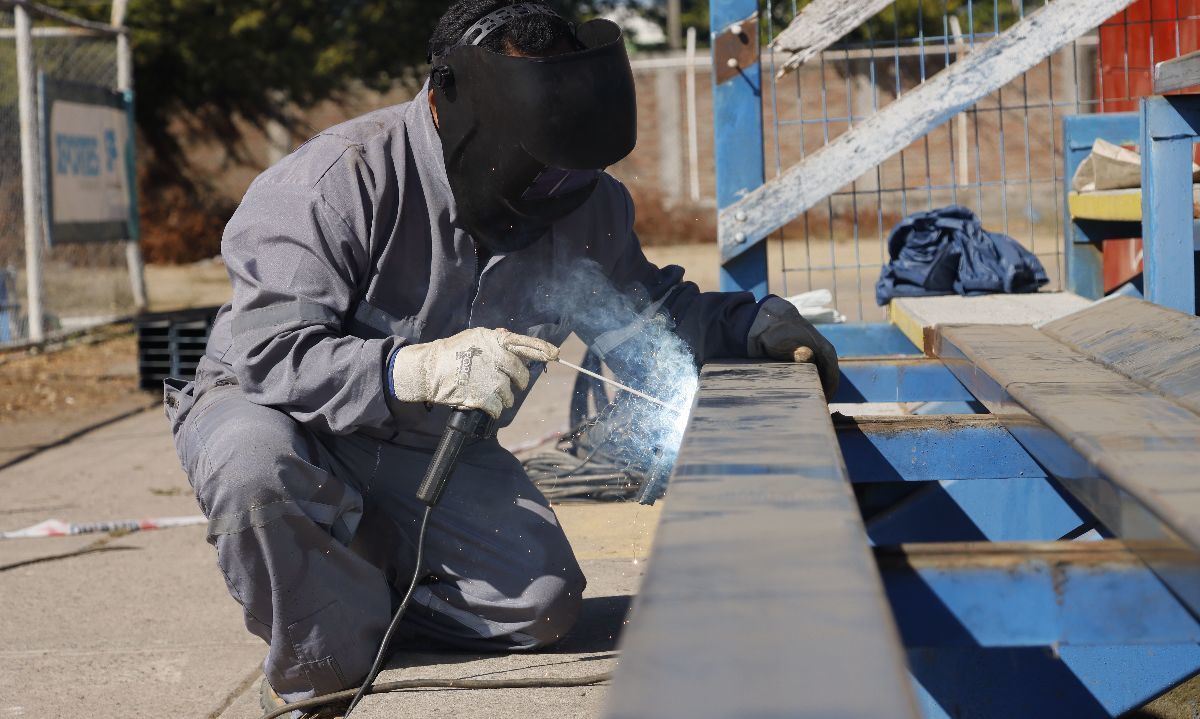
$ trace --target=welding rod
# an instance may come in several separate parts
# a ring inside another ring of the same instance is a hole
[[[617,388],[659,405],[675,413],[679,413],[678,409],[670,406],[663,401],[599,374],[588,370],[561,359],[557,359],[558,363],[613,386]]]

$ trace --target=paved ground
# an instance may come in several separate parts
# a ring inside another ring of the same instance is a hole
[[[237,606],[229,597],[201,527],[114,536],[104,534],[65,538],[0,541],[0,717],[201,717],[237,719],[259,717],[257,691],[263,645],[244,630]],[[0,470],[0,531],[22,528],[51,517],[73,522],[197,514],[197,507],[177,463],[164,418],[157,409],[139,413],[70,440],[70,436],[91,424],[145,406],[147,395],[131,391],[97,408],[17,417],[0,439],[0,464],[50,444],[37,455]],[[568,505],[557,509],[589,578],[583,618],[575,633],[555,651],[533,655],[493,657],[411,652],[399,657],[381,678],[572,676],[606,671],[614,667],[616,640],[645,565],[658,511],[629,505]],[[437,712],[457,716],[597,716],[605,689],[601,688],[483,692],[418,692],[372,699],[363,705],[361,716],[427,716]],[[220,303],[229,295],[223,266],[212,262],[177,268],[148,268],[148,281],[156,310]],[[510,448],[530,444],[566,427],[566,400],[574,374],[557,368],[540,382],[515,424],[500,436]],[[697,268],[692,277],[706,289],[716,289],[716,252],[711,246],[653,248],[652,260]],[[582,356],[583,346],[574,340],[563,349],[566,357]]]
[[[243,629],[239,610],[227,594],[201,527],[122,535],[0,541],[0,717],[256,717],[258,668],[264,646]],[[73,522],[196,514],[197,508],[175,458],[165,420],[157,409],[126,418],[0,471],[0,530],[18,529],[51,517]],[[634,506],[561,506],[560,514],[590,580],[581,627],[567,642],[551,653],[505,657],[413,653],[402,656],[382,677],[567,676],[610,670],[615,660],[615,642],[644,565],[658,512]],[[604,688],[499,692],[421,692],[376,699],[364,704],[362,716],[430,716],[435,706],[456,716],[596,716]],[[503,438],[512,446],[546,434],[565,423],[562,398],[572,376],[560,371],[543,380],[521,419]]]

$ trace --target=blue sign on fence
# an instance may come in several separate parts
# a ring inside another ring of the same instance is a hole
[[[127,95],[104,87],[57,80],[42,75],[39,85],[42,103],[41,134],[44,151],[44,192],[49,244],[137,239],[136,197],[131,124],[132,102]]]

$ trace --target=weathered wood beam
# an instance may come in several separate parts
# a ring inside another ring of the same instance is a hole
[[[1200,84],[1200,50],[1179,57],[1158,63],[1154,69],[1154,93],[1161,94],[1177,91],[1192,87]]]
[[[719,239],[723,261],[728,261],[756,246],[771,233],[797,217],[840,188],[848,184],[975,103],[1031,69],[1054,52],[1131,4],[1133,0],[1054,0],[998,36],[978,46],[974,52],[884,108],[770,182],[753,191],[720,213]]]
[[[801,11],[789,26],[776,37],[771,44],[774,49],[793,53],[780,67],[777,76],[781,77],[813,58],[893,2],[895,0],[815,0]]]

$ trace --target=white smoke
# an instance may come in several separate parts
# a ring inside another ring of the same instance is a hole
[[[540,311],[560,316],[587,343],[600,338],[617,336],[622,340],[615,348],[605,348],[604,361],[621,381],[664,402],[669,409],[626,394],[608,426],[611,431],[605,443],[605,455],[619,457],[631,466],[645,471],[655,466],[664,472],[674,466],[698,383],[698,373],[694,357],[686,343],[673,332],[672,322],[666,313],[645,316],[637,306],[650,304],[643,288],[636,287],[623,292],[614,287],[599,264],[583,259],[548,283],[543,284],[536,293]]]

